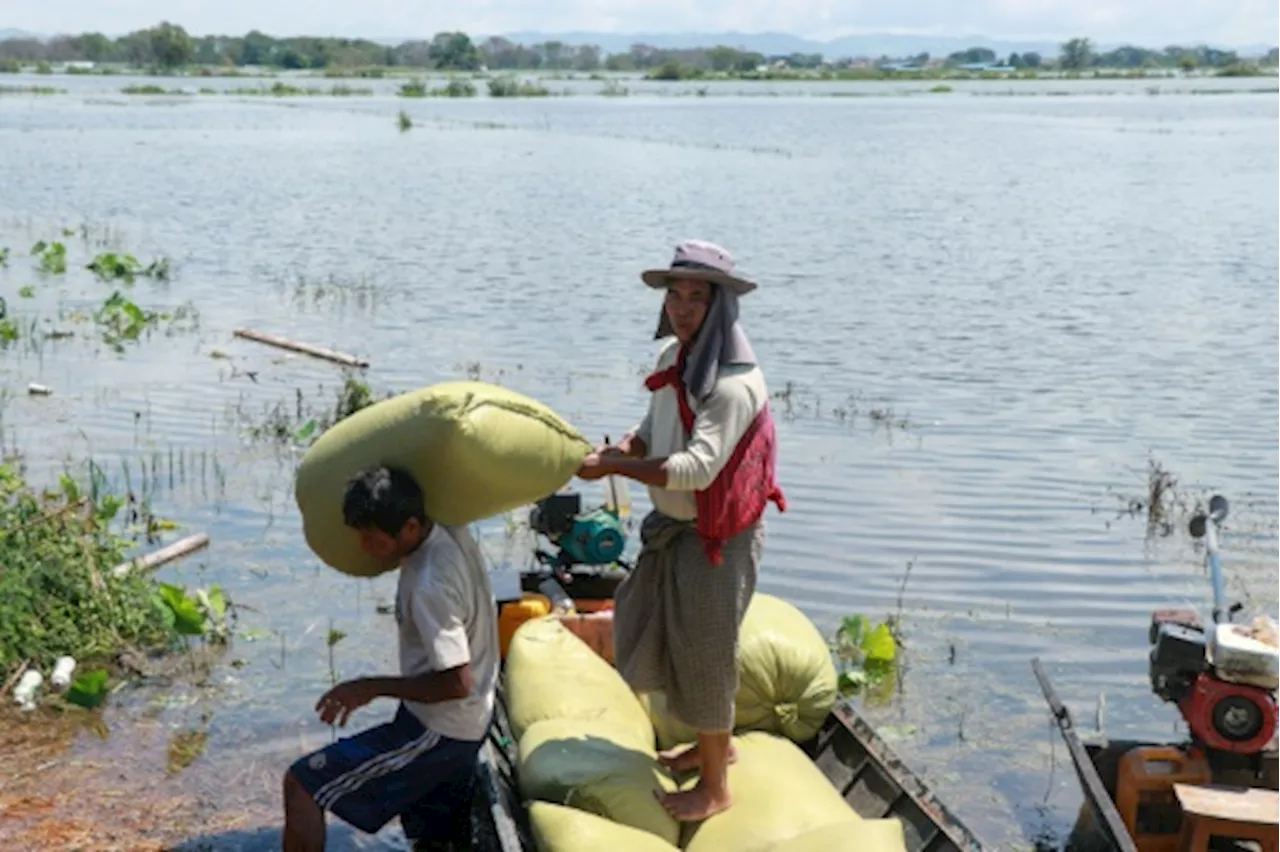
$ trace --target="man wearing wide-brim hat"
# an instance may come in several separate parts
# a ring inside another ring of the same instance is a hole
[[[662,796],[663,805],[677,820],[694,823],[731,806],[726,767],[731,762],[739,628],[754,591],[765,538],[763,513],[770,500],[785,511],[785,499],[775,480],[776,438],[763,374],[738,317],[739,299],[758,285],[736,274],[728,251],[710,242],[690,240],[678,244],[670,267],[642,272],[642,281],[665,295],[655,338],[675,337],[662,348],[655,371],[645,382],[651,394],[647,416],[615,447],[602,447],[587,457],[578,475],[587,480],[618,474],[647,484],[654,508],[641,525],[642,550],[634,568],[619,586],[615,599],[614,638],[616,666],[637,693],[663,692],[671,714],[698,732],[697,744],[688,750],[664,752],[660,760],[678,773],[700,771],[699,783],[691,789]]]

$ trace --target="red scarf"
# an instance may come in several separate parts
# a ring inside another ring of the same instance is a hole
[[[775,480],[776,454],[776,434],[774,422],[766,402],[735,447],[729,460],[709,488],[695,492],[697,507],[697,529],[712,565],[722,565],[722,549],[725,542],[749,528],[759,520],[769,502],[774,502],[780,511],[786,511],[785,496]],[[678,401],[680,416],[687,438],[692,434],[695,415],[689,403],[682,375],[686,350],[682,347],[675,365],[651,375],[645,381],[646,388],[653,392],[672,384]]]

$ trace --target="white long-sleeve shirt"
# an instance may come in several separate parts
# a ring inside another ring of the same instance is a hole
[[[692,434],[687,440],[680,416],[675,385],[669,385],[651,394],[648,413],[633,432],[647,445],[647,458],[667,458],[667,488],[649,487],[650,498],[655,510],[675,519],[692,521],[697,515],[695,492],[709,487],[725,466],[743,435],[767,402],[768,393],[762,372],[757,365],[727,365],[720,368],[714,388],[709,397],[699,406],[691,396],[686,396],[696,416]],[[655,371],[662,371],[676,363],[680,344],[674,339],[663,347]]]

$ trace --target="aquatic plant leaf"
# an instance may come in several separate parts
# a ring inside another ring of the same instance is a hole
[[[101,704],[107,694],[107,682],[108,678],[106,670],[94,670],[85,673],[80,676],[71,684],[66,693],[66,699],[71,703],[89,709],[96,707]]]
[[[181,635],[199,636],[204,634],[204,616],[195,600],[188,598],[182,588],[168,584],[161,583],[161,594],[167,607],[174,613],[174,629]]]
[[[896,643],[888,625],[882,623],[865,635],[860,644],[869,662],[875,661],[892,662],[896,657]]]

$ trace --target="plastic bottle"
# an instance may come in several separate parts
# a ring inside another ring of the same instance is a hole
[[[71,682],[72,675],[77,665],[76,660],[69,656],[62,656],[56,662],[50,680],[52,687],[57,690],[62,690],[69,686]]]
[[[43,682],[43,678],[39,671],[33,669],[25,672],[14,689],[14,700],[22,710],[32,710],[36,707],[35,698],[35,693]]]

